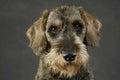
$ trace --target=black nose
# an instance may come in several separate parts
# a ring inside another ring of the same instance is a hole
[[[70,54],[65,55],[63,56],[66,61],[74,61],[76,56],[77,55]]]

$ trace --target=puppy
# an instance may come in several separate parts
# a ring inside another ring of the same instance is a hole
[[[98,19],[98,18],[89,13],[85,11],[83,7],[67,6],[63,6],[49,10],[44,11],[42,15],[28,30],[26,34],[30,41],[30,46],[33,50],[36,55],[40,56],[40,62],[37,73],[35,79],[36,80],[94,80],[91,70],[90,71],[88,60],[89,62],[89,56],[87,51],[86,46],[93,46],[91,47],[97,46],[100,38],[100,33],[101,23]]]

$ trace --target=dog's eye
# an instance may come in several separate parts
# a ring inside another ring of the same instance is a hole
[[[49,31],[51,34],[55,34],[59,31],[58,30],[57,26],[52,26],[54,25],[50,26]]]
[[[83,26],[80,22],[76,21],[74,22],[72,23],[74,24],[72,24],[75,31],[82,31],[80,30],[84,27]]]

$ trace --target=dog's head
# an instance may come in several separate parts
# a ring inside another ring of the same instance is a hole
[[[45,54],[46,60],[46,61],[53,70],[66,74],[70,74],[67,76],[70,76],[76,73],[81,66],[85,66],[87,64],[88,60],[88,55],[86,50],[86,46],[97,46],[100,38],[100,32],[101,24],[99,20],[94,16],[87,12],[81,7],[75,7],[65,6],[61,6],[63,7],[56,8],[48,11],[48,10],[43,12],[43,15],[28,29],[27,34],[28,37],[30,41],[30,46],[34,51],[37,54],[35,55],[40,55]],[[74,68],[76,69],[73,69]]]

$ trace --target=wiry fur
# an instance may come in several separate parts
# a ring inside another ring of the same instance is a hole
[[[99,33],[101,26],[101,24],[99,20],[94,16],[85,11],[82,7],[67,6],[63,6],[51,10],[47,10],[43,12],[42,17],[40,18],[28,29],[27,34],[28,37],[30,41],[30,47],[32,48],[35,53],[35,54],[40,56],[40,63],[37,74],[36,75],[36,80],[93,80],[93,77],[91,71],[90,71],[88,62],[89,60],[89,56],[87,52],[86,46],[97,46],[100,38],[100,33]],[[62,55],[62,50],[65,50],[63,49],[70,51],[71,49],[75,50],[76,56],[75,60],[70,62],[65,61]],[[72,22],[73,24],[76,20],[80,22],[83,26],[83,27],[80,32],[76,32],[73,27]],[[52,37],[49,32],[49,30],[51,26],[53,26],[57,27],[57,33],[56,31],[57,36]],[[67,29],[65,31],[65,29],[67,25]]]

